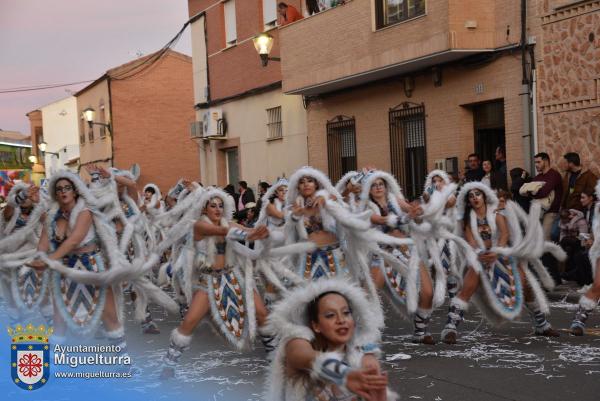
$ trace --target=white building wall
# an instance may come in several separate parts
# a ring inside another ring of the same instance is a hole
[[[59,169],[66,168],[65,164],[69,161],[79,157],[79,141],[78,130],[79,118],[77,114],[77,102],[75,97],[72,96],[52,103],[41,108],[44,137],[44,140],[47,144],[46,152],[58,153],[58,157],[48,153],[45,154],[46,177],[50,177]]]

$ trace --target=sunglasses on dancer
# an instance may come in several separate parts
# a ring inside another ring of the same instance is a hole
[[[64,193],[68,193],[74,190],[73,186],[69,185],[64,185],[66,186],[59,186],[55,187],[55,193],[57,194]]]

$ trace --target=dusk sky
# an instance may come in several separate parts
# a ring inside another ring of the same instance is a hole
[[[0,0],[0,91],[17,87],[75,82],[98,79],[106,70],[137,58],[136,52],[147,54],[158,50],[174,36],[188,19],[187,0]],[[0,93],[0,129],[30,134],[29,122],[25,114],[69,95],[68,91],[77,91],[86,85],[82,84],[54,89],[16,93]],[[174,49],[183,53],[192,55],[189,26]]]

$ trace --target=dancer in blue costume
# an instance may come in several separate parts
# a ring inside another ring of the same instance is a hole
[[[532,274],[528,271],[526,249],[531,241],[537,245],[540,232],[533,223],[529,226],[530,231],[523,240],[511,237],[511,226],[505,217],[496,211],[498,204],[498,199],[493,191],[481,183],[469,183],[462,188],[458,196],[457,209],[458,224],[466,240],[473,247],[479,259],[464,266],[462,287],[456,297],[452,298],[448,314],[448,319],[442,334],[442,340],[449,345],[457,342],[457,327],[462,320],[471,298],[475,295],[475,301],[487,318],[494,322],[513,319],[520,314],[525,303],[534,319],[536,335],[555,337],[559,335],[546,319],[546,314],[539,305],[544,304],[544,292],[537,290],[539,286]],[[532,216],[537,221],[537,216]]]

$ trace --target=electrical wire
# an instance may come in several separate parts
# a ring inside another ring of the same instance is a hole
[[[190,23],[189,19],[176,35],[160,49],[152,54],[145,60],[139,64],[135,64],[128,69],[110,77],[116,81],[130,78],[145,71],[153,65],[165,55],[168,50],[173,48],[177,44],[183,33]],[[0,89],[0,94],[9,93],[14,93],[27,92],[51,89],[87,83],[92,82],[96,80],[85,80],[76,82],[57,84],[47,84],[6,88]]]

